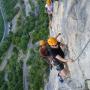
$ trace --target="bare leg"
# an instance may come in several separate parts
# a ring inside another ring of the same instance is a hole
[[[64,66],[64,70],[66,73],[66,77],[70,77],[70,73],[67,63],[64,64],[65,68]]]
[[[66,74],[65,70],[64,69],[60,71],[59,74],[63,79],[65,78]]]

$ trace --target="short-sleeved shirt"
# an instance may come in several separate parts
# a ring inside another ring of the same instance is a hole
[[[62,61],[61,63],[58,59],[54,58],[58,55],[60,55],[63,59],[65,57],[64,53],[60,47],[59,44],[61,43],[58,43],[58,48],[54,48],[50,47],[50,50],[51,54],[55,60],[55,62],[54,60],[55,65],[59,65],[60,69],[60,70],[64,69],[64,66]]]
[[[60,55],[63,59],[65,57],[64,53],[59,45],[61,44],[59,42],[58,44],[58,48],[52,48],[50,47],[52,55],[55,57],[58,55]]]

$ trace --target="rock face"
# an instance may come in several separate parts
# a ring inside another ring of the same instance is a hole
[[[90,11],[89,13],[90,7],[90,1],[88,0],[64,0],[64,2],[61,2],[59,8],[58,7],[58,2],[55,2],[54,5],[54,11],[53,15],[52,24],[51,23],[52,28],[50,30],[50,34],[51,36],[55,36],[57,33],[61,32],[65,43],[66,44],[68,45],[69,52],[69,58],[71,58],[76,61],[72,64],[68,64],[70,70],[71,76],[71,81],[69,84],[68,82],[65,84],[69,86],[69,89],[61,88],[60,89],[61,84],[59,85],[54,89],[50,88],[45,90],[90,90]],[[55,76],[54,71],[53,73],[50,77],[51,79],[51,77]],[[49,85],[51,81],[49,79],[49,81]],[[53,83],[53,80],[52,81]]]
[[[62,23],[63,27],[62,26],[63,30],[63,34],[65,32],[66,37],[64,38],[67,40],[70,54],[69,56],[75,60],[77,61],[71,65],[70,68],[71,73],[72,77],[76,78],[82,85],[83,87],[85,84],[85,83],[89,84],[90,75],[89,71],[90,73],[90,59],[89,61],[90,57],[90,28],[89,30],[90,26],[90,12],[88,12],[90,8],[90,1],[88,0],[68,0],[68,2],[64,5],[66,6],[68,6],[64,8],[64,12],[63,25]],[[90,87],[88,87],[89,88],[90,90]]]

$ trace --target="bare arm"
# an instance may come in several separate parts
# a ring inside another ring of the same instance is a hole
[[[75,61],[71,59],[65,59],[63,58],[59,55],[57,55],[56,58],[60,61],[67,63],[71,63]]]
[[[59,55],[57,55],[56,58],[60,61],[64,62],[68,62],[69,61],[63,58]]]
[[[58,35],[54,37],[57,39],[60,34],[61,36],[61,33],[58,33]]]
[[[65,59],[63,58],[59,55],[57,55],[56,58],[60,61],[67,63],[73,63],[75,61],[72,59]]]

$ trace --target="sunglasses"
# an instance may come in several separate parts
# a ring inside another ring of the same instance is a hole
[[[55,45],[51,45],[53,46],[57,46],[57,44]]]

